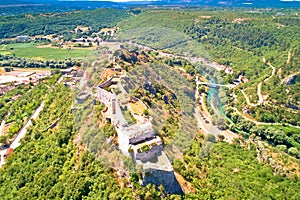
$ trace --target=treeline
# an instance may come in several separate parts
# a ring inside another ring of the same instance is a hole
[[[298,133],[293,131],[288,131],[289,134],[285,134],[284,129],[283,130],[275,126],[275,127],[270,126],[268,127],[261,126],[258,126],[251,128],[250,133],[260,137],[262,137],[260,138],[269,142],[275,146],[280,150],[290,154],[291,155],[297,157],[295,158],[300,158],[300,150],[299,152],[300,146],[300,138]]]
[[[246,21],[241,23],[224,20],[217,18],[216,19],[212,19],[203,23],[194,24],[186,29],[185,32],[190,35],[195,39],[202,43],[207,43],[215,45],[233,45],[249,51],[253,51],[257,48],[266,47],[271,48],[274,46],[278,46],[279,42],[274,35],[275,30],[276,32],[276,27],[269,28],[257,26],[254,24]],[[285,44],[287,46],[282,46],[283,49],[288,49],[289,45]]]
[[[8,55],[4,55],[0,54],[0,67],[7,67],[26,68],[52,68],[63,69],[75,66],[76,64],[80,64],[76,61],[71,59],[65,59],[64,61],[50,60],[41,60],[26,58],[17,57]]]
[[[98,32],[101,28],[108,27],[113,27],[118,22],[130,16],[126,10],[108,9],[99,9],[91,11],[78,11],[63,13],[46,13],[23,15],[8,16],[4,16],[0,18],[0,38],[12,38],[21,35],[35,36],[36,35],[63,34],[68,34],[68,32],[72,31],[78,26],[83,26],[90,27],[91,32]]]

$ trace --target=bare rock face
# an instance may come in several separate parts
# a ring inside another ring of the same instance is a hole
[[[291,84],[295,84],[297,79],[297,74],[293,75],[292,75],[286,78],[282,81],[282,84],[291,85]]]

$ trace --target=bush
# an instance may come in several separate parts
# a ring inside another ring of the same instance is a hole
[[[286,152],[287,150],[287,146],[285,145],[277,145],[276,148],[277,149],[280,151]]]
[[[288,149],[288,153],[293,156],[299,156],[299,151],[296,147],[292,147]]]
[[[208,134],[206,138],[206,141],[214,143],[216,143],[216,139],[214,135],[212,134]]]

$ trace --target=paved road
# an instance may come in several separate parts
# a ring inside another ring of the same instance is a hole
[[[0,127],[0,135],[1,135],[3,130],[5,126],[5,120],[2,120]]]
[[[209,113],[206,108],[204,99],[205,99],[204,93],[200,95],[198,91],[198,84],[196,84],[195,99],[199,100],[200,105],[197,105],[195,109],[195,115],[194,115],[197,122],[198,128],[199,128],[204,132],[202,133],[206,135],[209,134],[213,134],[217,139],[219,135],[223,135],[225,137],[225,141],[231,143],[236,138],[238,138],[238,135],[229,130],[222,131],[220,130],[215,126],[212,123],[211,115]],[[198,82],[198,77],[196,77],[196,82]],[[200,107],[201,105],[202,109],[201,111]]]
[[[38,117],[44,106],[44,102],[45,104],[44,100],[39,107],[36,110],[30,118],[25,125],[20,131],[17,136],[11,144],[10,147],[11,148],[15,149],[21,145],[21,139],[24,138],[27,132],[28,127],[32,125],[32,123],[31,119],[32,119],[36,120]],[[0,163],[0,169],[5,162],[5,161],[3,157],[7,150],[7,148],[6,148],[0,151],[1,160]]]

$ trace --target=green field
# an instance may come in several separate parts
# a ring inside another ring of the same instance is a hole
[[[75,59],[82,59],[88,57],[90,53],[91,54],[92,50],[88,49],[71,49],[53,48],[49,47],[43,48],[38,48],[36,44],[32,43],[18,43],[16,44],[1,45],[0,48],[0,54],[9,55],[13,55],[17,57],[37,58],[40,59],[51,59],[62,60],[70,58]]]

